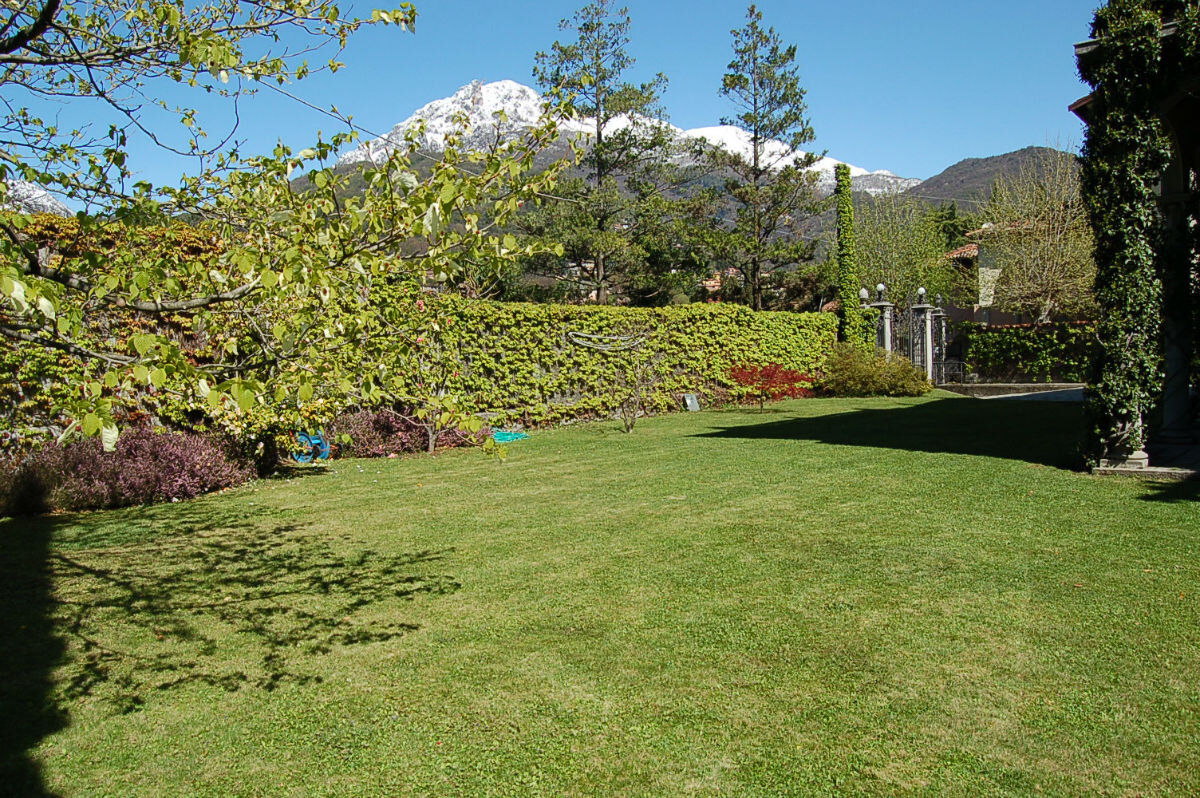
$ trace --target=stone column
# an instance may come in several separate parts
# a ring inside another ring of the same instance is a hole
[[[921,350],[922,365],[928,379],[932,382],[934,378],[933,361],[933,313],[934,307],[926,302],[926,291],[923,287],[918,289],[918,303],[911,308],[918,317],[917,322],[922,335]]]
[[[892,351],[892,328],[894,316],[894,303],[887,302],[884,297],[886,289],[885,285],[881,283],[876,286],[877,301],[868,306],[879,311],[879,317],[877,329],[877,345],[883,349],[890,359]]]

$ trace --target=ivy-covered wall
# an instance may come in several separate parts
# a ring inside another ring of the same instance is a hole
[[[968,373],[975,373],[987,382],[1085,382],[1098,348],[1095,322],[1072,322],[1044,325],[988,326],[966,323],[956,325],[956,331],[965,337],[965,360]]]
[[[458,373],[447,381],[448,391],[461,397],[466,406],[476,411],[490,411],[531,423],[608,415],[620,404],[620,374],[640,358],[650,361],[659,384],[652,386],[647,406],[655,411],[678,408],[679,393],[692,392],[708,400],[737,390],[728,373],[734,364],[776,364],[810,374],[820,368],[835,342],[838,322],[834,314],[755,312],[744,306],[720,303],[657,308],[629,308],[469,301],[447,297],[429,308],[448,321],[437,340],[437,357],[457,364]],[[635,348],[604,351],[572,341],[572,334],[645,337],[645,343]]]
[[[646,362],[653,377],[644,406],[655,412],[679,408],[678,394],[691,392],[708,401],[740,392],[728,373],[734,364],[776,364],[806,373],[818,371],[836,341],[836,315],[753,311],[745,306],[719,303],[660,308],[633,308],[485,302],[450,296],[419,302],[425,336],[385,365],[403,381],[395,393],[419,398],[442,389],[458,399],[463,411],[497,413],[501,421],[516,420],[535,425],[567,419],[609,417],[626,397],[625,388],[635,363]],[[0,455],[44,441],[50,430],[66,425],[58,411],[85,369],[78,361],[27,345],[0,340],[0,427]],[[168,424],[220,429],[238,439],[253,440],[278,417],[277,408],[264,404],[235,417],[161,391],[154,395],[120,399],[122,424],[148,412]],[[326,422],[347,403],[333,386],[319,386],[317,398],[306,404],[304,415],[314,427]],[[571,333],[598,336],[633,336],[646,341],[634,349],[604,351],[571,342]]]

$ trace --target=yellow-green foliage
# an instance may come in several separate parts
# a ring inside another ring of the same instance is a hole
[[[535,423],[609,415],[621,402],[618,375],[638,358],[655,358],[656,384],[651,387],[647,410],[659,411],[679,407],[679,393],[692,392],[709,399],[737,390],[728,373],[732,364],[777,364],[809,374],[818,370],[836,340],[836,315],[753,311],[743,305],[699,304],[662,308],[630,308],[487,302],[445,298],[429,309],[453,321],[437,337],[438,357],[456,362],[458,374],[447,381],[447,392],[459,396],[467,407]],[[569,333],[646,336],[646,342],[638,348],[620,351],[602,351],[570,342]],[[409,376],[414,382],[422,379],[419,371]]]

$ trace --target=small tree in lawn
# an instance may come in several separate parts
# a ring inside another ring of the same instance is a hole
[[[661,381],[660,367],[664,357],[663,352],[654,352],[649,349],[641,348],[633,353],[631,360],[617,366],[616,374],[612,383],[614,399],[617,403],[617,410],[626,433],[632,432],[638,419],[645,414],[647,402]]]
[[[744,389],[746,397],[758,400],[760,412],[765,409],[765,401],[769,399],[775,401],[785,398],[796,398],[812,396],[812,377],[798,371],[785,368],[778,364],[773,363],[763,366],[747,364],[732,366],[730,373],[731,379]]]
[[[271,153],[252,157],[242,151],[233,132],[208,138],[187,95],[230,100],[263,85],[292,83],[316,71],[340,69],[336,55],[354,32],[376,24],[411,30],[417,13],[409,2],[359,19],[336,0],[162,2],[158,0],[5,2],[0,9],[0,129],[0,209],[19,181],[50,187],[83,208],[71,237],[47,241],[22,213],[0,211],[0,347],[37,347],[94,367],[76,372],[74,399],[63,403],[70,425],[115,447],[119,401],[125,393],[169,392],[201,412],[267,416],[277,430],[296,427],[310,403],[328,397],[369,407],[385,401],[393,374],[381,365],[406,331],[403,307],[377,301],[379,291],[394,284],[416,285],[429,273],[451,277],[469,264],[505,265],[543,251],[499,235],[521,206],[550,191],[560,166],[532,175],[533,156],[559,136],[554,119],[486,152],[464,152],[452,136],[442,159],[431,167],[414,163],[416,139],[360,172],[334,169],[337,150],[354,136],[339,132],[297,152],[280,143]],[[173,187],[138,181],[135,158],[151,142],[189,156],[196,172]],[[196,235],[221,246],[161,247],[154,240],[186,218]],[[88,121],[90,102],[98,125],[71,130],[72,119]],[[303,175],[310,189],[297,191],[295,180]],[[323,47],[330,60],[310,64]],[[110,239],[121,246],[80,246]],[[194,331],[184,343],[177,329]]]

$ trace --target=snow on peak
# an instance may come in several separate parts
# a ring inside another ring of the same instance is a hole
[[[22,180],[10,179],[7,183],[7,206],[17,211],[25,213],[45,213],[61,216],[74,216],[73,212],[64,204],[45,189],[37,184]]]
[[[338,165],[366,162],[379,163],[392,150],[405,146],[406,135],[424,121],[425,131],[420,143],[431,149],[442,149],[447,136],[456,129],[455,118],[466,115],[469,128],[463,139],[464,148],[483,148],[494,142],[497,136],[506,139],[540,123],[544,112],[543,98],[533,89],[510,79],[487,83],[478,80],[461,88],[449,97],[431,102],[419,109],[385,135],[367,142],[341,156]],[[663,121],[639,117],[618,117],[606,125],[606,134],[636,124],[663,125],[680,141],[703,139],[710,144],[746,158],[751,155],[751,136],[743,129],[726,125],[698,128],[685,131]],[[854,188],[875,194],[903,190],[921,181],[900,178],[887,171],[870,172],[860,167],[849,165]],[[779,169],[805,155],[778,141],[769,141],[764,149],[768,166]],[[819,173],[819,186],[830,190],[834,183],[834,168],[842,162],[823,156],[812,168]],[[594,132],[594,120],[574,118],[560,126],[565,133],[589,135]],[[499,124],[495,116],[502,109],[508,120]]]
[[[747,160],[751,160],[753,143],[749,132],[735,126],[724,125],[720,126],[698,128],[685,131],[684,136],[695,139],[704,139],[710,143]],[[803,151],[793,150],[781,141],[770,140],[765,143],[762,155],[767,165],[773,168],[780,168],[808,155]],[[836,166],[843,163],[832,158],[822,157],[811,167],[817,171],[832,176]],[[870,174],[867,170],[850,164],[851,177]]]
[[[476,81],[462,87],[451,96],[431,102],[420,108],[382,137],[366,142],[339,158],[338,163],[379,162],[391,151],[405,145],[406,135],[423,121],[426,129],[420,143],[432,149],[444,148],[446,137],[457,129],[456,118],[466,115],[469,128],[464,140],[467,145],[483,146],[495,138],[497,131],[504,137],[538,124],[543,114],[543,98],[533,89],[510,79],[487,83]],[[495,115],[502,110],[507,115],[507,121],[499,123]]]

